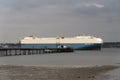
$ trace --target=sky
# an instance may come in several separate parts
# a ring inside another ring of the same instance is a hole
[[[47,37],[55,37],[59,36],[72,37],[80,35],[86,35],[99,37],[103,39],[103,41],[120,41],[120,0],[0,0],[0,42],[4,43],[11,42],[17,42],[22,38],[28,36]]]

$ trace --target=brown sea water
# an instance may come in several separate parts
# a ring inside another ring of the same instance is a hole
[[[16,65],[33,66],[45,66],[50,67],[48,66],[53,67],[53,66],[58,67],[80,67],[93,66],[110,65],[114,65],[119,66],[120,64],[120,49],[118,48],[106,48],[99,51],[77,51],[70,53],[51,53],[47,54],[33,55],[26,55],[14,56],[0,57],[0,65]],[[102,80],[120,80],[119,73],[120,75],[120,69],[115,70],[111,71],[110,71],[106,73],[101,75],[100,78],[100,80],[101,80],[101,77],[103,77]]]
[[[116,65],[120,63],[120,49],[118,48],[105,48],[107,49],[103,49],[100,51],[75,51],[71,53],[51,53],[47,54],[33,55],[28,55],[12,56],[4,57],[0,57],[0,65],[26,65],[41,66],[63,66],[61,67],[65,66],[69,67],[74,66],[78,67],[81,66],[88,66],[103,65]]]

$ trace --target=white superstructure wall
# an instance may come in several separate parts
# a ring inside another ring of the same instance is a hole
[[[52,38],[44,38],[30,37],[26,37],[20,40],[20,43],[23,44],[49,44],[62,43],[72,43],[70,44],[75,43],[73,44],[82,43],[87,43],[85,44],[90,43],[103,43],[103,40],[101,38],[97,38],[92,36],[78,36],[76,37],[72,37],[68,38],[70,37],[66,37]]]

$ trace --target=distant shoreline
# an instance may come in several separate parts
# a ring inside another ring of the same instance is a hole
[[[104,42],[102,46],[102,48],[120,48],[120,42]],[[19,47],[21,45],[18,43],[0,43],[0,47],[11,47],[12,48]]]
[[[102,48],[120,48],[120,42],[104,42],[102,46]]]

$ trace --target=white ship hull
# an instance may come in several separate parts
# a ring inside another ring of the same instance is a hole
[[[101,48],[101,46],[103,42],[101,38],[98,38],[90,36],[76,36],[78,37],[68,38],[64,37],[54,38],[43,38],[29,37],[25,37],[25,38],[20,40],[21,47],[24,48],[56,48],[60,46],[65,46],[70,47],[74,49],[83,50],[100,50]]]

